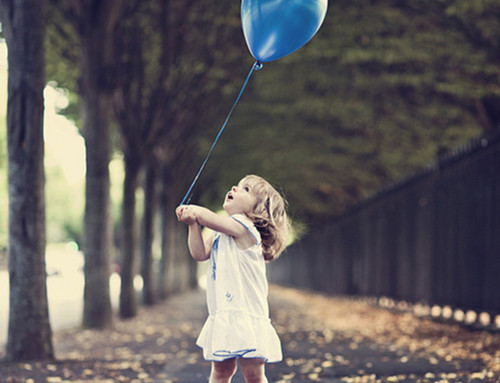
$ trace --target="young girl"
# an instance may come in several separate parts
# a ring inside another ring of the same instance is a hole
[[[229,382],[236,371],[238,357],[245,382],[267,383],[265,372],[265,362],[279,362],[282,358],[280,341],[270,322],[267,299],[268,287],[264,262],[276,259],[286,247],[288,236],[288,221],[286,213],[286,203],[279,193],[265,180],[252,174],[244,178],[226,194],[223,206],[229,217],[219,215],[203,207],[191,205],[181,205],[176,210],[178,219],[189,226],[188,245],[192,257],[198,261],[209,260],[207,279],[207,301],[209,316],[197,340],[197,345],[203,348],[204,359],[212,361],[210,383]],[[202,240],[202,225],[216,231],[212,237]]]

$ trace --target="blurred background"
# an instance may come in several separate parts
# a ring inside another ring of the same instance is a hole
[[[492,135],[500,130],[500,3],[496,0],[480,1],[446,0],[429,3],[384,0],[375,2],[341,0],[330,3],[325,23],[313,40],[299,51],[276,62],[266,63],[261,71],[255,73],[194,191],[192,202],[219,209],[225,192],[243,176],[250,173],[261,175],[282,190],[288,200],[296,239],[323,223],[334,219],[386,187],[415,173],[474,138]],[[234,100],[253,61],[245,46],[237,1],[220,1],[203,4],[174,2],[169,10],[151,1],[125,3],[111,42],[114,60],[103,67],[102,77],[107,85],[111,153],[109,161],[112,237],[109,259],[113,276],[130,267],[134,289],[140,292],[145,285],[140,274],[154,275],[155,293],[162,297],[197,282],[197,269],[185,259],[185,229],[174,224],[173,210],[185,192]],[[64,305],[63,291],[76,298],[68,323],[72,326],[80,321],[84,280],[83,229],[85,200],[86,150],[82,130],[86,107],[82,101],[82,52],[85,43],[72,24],[75,15],[64,1],[47,2],[45,116],[45,193],[47,246],[46,259],[51,320],[69,315],[57,311]],[[0,38],[0,235],[0,344],[5,340],[8,296],[7,287],[8,209],[6,112],[8,67],[6,42]],[[153,206],[153,238],[144,239],[143,219],[153,198],[159,202]],[[150,243],[152,271],[138,267],[139,246]],[[131,232],[141,240],[132,243],[132,262],[123,262]],[[112,307],[118,308],[119,277],[111,285]],[[132,205],[126,175],[135,176]],[[62,277],[74,284],[56,287]],[[151,169],[156,170],[156,178],[148,179]]]

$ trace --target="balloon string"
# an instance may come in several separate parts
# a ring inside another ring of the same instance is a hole
[[[181,202],[180,205],[183,205],[184,203],[189,204],[191,198],[190,193],[196,183],[206,164],[215,146],[226,126],[232,114],[242,95],[245,88],[246,87],[253,72],[262,69],[263,65],[260,61],[256,61],[252,66],[252,67],[246,78],[246,79],[238,95],[223,124],[215,138],[212,144],[210,149],[189,188]]]

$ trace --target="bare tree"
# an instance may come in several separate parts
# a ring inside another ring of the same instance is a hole
[[[6,358],[13,361],[50,359],[54,357],[47,299],[45,261],[45,211],[44,188],[45,183],[44,166],[43,115],[44,107],[43,96],[44,82],[44,5],[42,0],[0,0],[0,16],[9,50],[8,61],[9,65],[7,126],[8,144],[9,216],[9,258],[10,304],[8,337]]]

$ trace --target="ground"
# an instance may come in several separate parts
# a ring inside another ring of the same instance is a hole
[[[471,329],[457,324],[437,322],[428,318],[416,317],[413,313],[383,309],[365,301],[344,297],[336,297],[272,285],[270,296],[272,321],[282,340],[284,358],[283,362],[266,366],[269,382],[442,382],[500,382],[500,333]],[[18,383],[57,382],[206,382],[210,369],[209,363],[203,361],[201,351],[194,343],[207,314],[202,290],[175,295],[159,305],[141,309],[138,316],[130,320],[116,320],[113,328],[105,331],[73,329],[54,333],[55,361],[10,364],[0,362],[0,382]],[[232,382],[243,382],[239,372]]]

